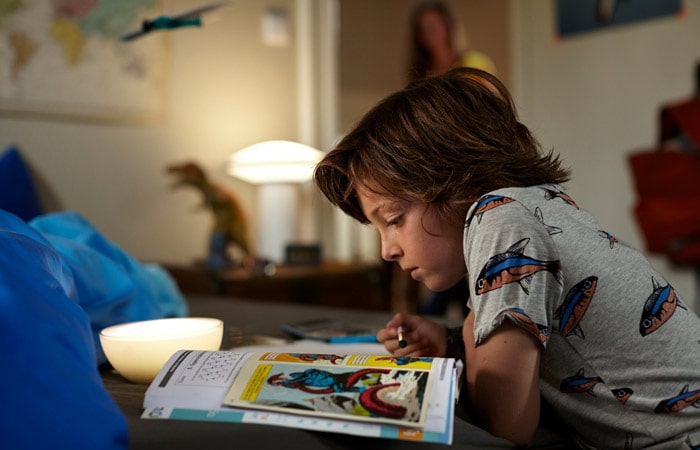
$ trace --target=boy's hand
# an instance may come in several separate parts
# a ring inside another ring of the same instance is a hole
[[[378,331],[377,336],[378,341],[384,344],[385,348],[395,356],[430,357],[440,357],[445,356],[446,346],[446,328],[442,325],[420,316],[398,313],[387,323],[385,327]],[[402,348],[399,346],[398,331],[398,326],[403,326],[404,330],[404,338],[406,342],[406,346]]]

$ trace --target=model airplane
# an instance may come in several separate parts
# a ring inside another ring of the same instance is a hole
[[[225,5],[230,2],[217,2],[198,8],[192,10],[173,17],[163,15],[151,20],[147,19],[142,22],[141,29],[126,34],[121,37],[121,41],[129,41],[147,34],[153,31],[160,30],[166,30],[189,26],[202,26],[201,16],[206,13]]]

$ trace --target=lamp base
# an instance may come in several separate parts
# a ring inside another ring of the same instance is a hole
[[[275,183],[273,184],[262,184],[258,186],[258,212],[259,212],[257,253],[260,257],[268,259],[274,263],[283,263],[285,256],[285,248],[289,243],[294,242],[297,236],[297,186],[290,183]]]

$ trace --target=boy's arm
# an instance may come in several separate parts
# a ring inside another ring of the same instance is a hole
[[[494,435],[521,445],[527,444],[533,437],[539,422],[540,408],[539,378],[540,346],[532,337],[509,320],[504,320],[503,324],[493,331],[486,340],[476,347],[473,333],[474,317],[471,311],[465,321],[463,330],[466,352],[466,377],[470,411],[478,424]]]

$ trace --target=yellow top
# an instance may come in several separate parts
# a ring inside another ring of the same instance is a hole
[[[462,58],[462,67],[468,67],[483,70],[490,73],[495,76],[497,74],[495,65],[491,58],[487,55],[478,51],[470,50],[465,53]]]

